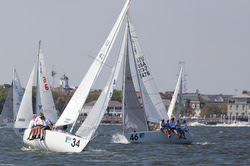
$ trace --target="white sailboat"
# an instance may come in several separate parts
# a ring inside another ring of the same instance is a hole
[[[45,117],[51,121],[52,123],[56,122],[58,118],[56,108],[55,110],[55,105],[52,97],[52,93],[49,85],[48,78],[46,72],[46,67],[44,57],[42,51],[41,45],[41,41],[39,41],[38,57],[38,61],[37,62],[36,67],[34,66],[28,81],[24,95],[24,97],[20,107],[14,127],[16,134],[21,135],[25,132],[23,131],[28,128],[29,123],[33,116],[32,97],[32,89],[35,78],[36,76],[36,84],[35,82],[36,88],[36,115],[39,115],[40,112],[44,113]]]
[[[150,70],[145,58],[139,45],[138,38],[135,32],[133,25],[129,21],[128,28],[129,34],[132,51],[133,55],[131,60],[130,60],[128,51],[126,56],[124,69],[123,92],[123,127],[124,135],[129,142],[135,142],[166,143],[185,144],[189,144],[193,142],[193,138],[188,132],[186,135],[186,139],[179,139],[177,135],[173,134],[171,138],[168,138],[166,134],[159,130],[152,130],[149,124],[158,124],[163,119],[169,119],[167,114],[163,103],[157,90]],[[134,83],[137,82],[141,96],[142,102],[142,106],[139,102],[137,98]],[[131,69],[131,61],[135,64],[136,75],[136,79],[132,78]]]
[[[91,139],[97,128],[100,122],[105,111],[112,94],[121,63],[122,54],[121,52],[119,58],[113,69],[110,77],[101,95],[90,113],[81,126],[75,134],[71,133],[63,133],[55,130],[50,131],[48,130],[46,131],[45,140],[41,141],[36,139],[31,141],[27,140],[30,131],[29,129],[25,130],[23,139],[24,143],[34,148],[48,150],[58,152],[81,152],[86,146]],[[127,0],[118,18],[105,42],[101,49],[82,81],[78,88],[72,97],[70,101],[62,114],[54,126],[58,127],[66,125],[72,125],[71,130],[72,131],[81,110],[85,102],[91,88],[95,82],[107,58],[115,40],[120,28],[129,6],[131,0]]]
[[[21,102],[23,97],[23,91],[17,74],[16,69],[14,69],[13,74],[13,80],[10,89],[3,108],[0,118],[0,127],[12,128],[14,123],[16,120],[17,115],[19,108]]]

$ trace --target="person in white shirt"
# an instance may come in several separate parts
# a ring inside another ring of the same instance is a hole
[[[42,136],[40,140],[44,140],[45,134],[45,130],[51,130],[52,129],[52,125],[50,121],[46,118],[43,116],[42,115],[41,119],[43,122],[43,127],[41,127],[41,129],[40,133],[42,133]]]
[[[174,121],[174,118],[171,118],[171,122],[169,123],[170,125],[171,132],[172,130],[180,139],[180,137],[176,129],[176,125]]]
[[[28,129],[32,129],[31,130],[27,139],[28,140],[30,140],[30,136],[33,135],[34,130],[32,130],[35,126],[35,122],[36,116],[33,116],[33,117],[29,124]]]
[[[188,127],[186,123],[186,120],[183,121],[184,125],[183,132],[184,138],[185,140],[185,132],[188,132],[189,131]]]
[[[39,129],[42,125],[41,116],[43,116],[43,115],[42,111],[40,114],[39,112],[39,116],[35,118],[34,122],[34,126],[31,130],[32,136],[32,138],[28,140],[32,140],[36,138],[38,133],[38,137],[40,137]]]

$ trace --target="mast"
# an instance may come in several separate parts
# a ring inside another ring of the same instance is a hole
[[[39,40],[38,56],[37,65],[37,73],[36,88],[36,115],[39,115],[39,111],[40,99],[39,101],[40,97],[40,92],[39,77],[39,66],[40,62],[39,60],[39,56],[41,52],[41,40]]]
[[[124,101],[125,103],[125,78],[126,66],[126,62],[127,58],[126,57],[128,53],[128,39],[127,37],[126,46],[126,51],[125,55],[123,59],[124,59],[123,62],[123,70],[122,85],[122,105],[123,121],[123,133],[124,135],[125,127],[124,123],[125,121],[124,110],[125,106]],[[125,29],[125,30],[128,29],[128,25],[127,23]],[[127,22],[128,24],[128,12],[127,14]],[[128,34],[127,35],[128,37]]]
[[[144,114],[146,116],[144,116],[147,129],[148,131],[149,129],[149,125],[147,119],[147,117],[145,111],[144,102],[142,92],[141,86],[139,78],[139,74],[137,69],[135,56],[134,51],[135,51],[133,45],[133,41],[130,30],[129,23],[128,21],[128,25],[129,33],[130,41],[132,49],[134,62],[136,73],[138,84],[139,88],[142,101],[142,105]]]

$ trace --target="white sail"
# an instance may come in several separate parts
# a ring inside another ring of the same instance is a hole
[[[45,62],[41,47],[41,40],[39,43],[40,47],[39,54],[39,65],[38,70],[39,90],[41,101],[41,105],[39,105],[39,109],[41,109],[45,116],[47,118],[53,123],[55,123],[56,122],[58,118],[55,106],[53,99],[51,90],[47,74]]]
[[[11,86],[9,90],[8,95],[5,101],[4,106],[1,113],[0,120],[0,124],[3,123],[12,123],[13,125],[13,83],[12,81]]]
[[[182,72],[182,68],[181,68],[177,82],[174,93],[172,97],[172,99],[168,110],[168,114],[169,118],[171,118],[174,108],[178,95],[180,88],[181,82]]]
[[[179,92],[178,99],[178,105],[176,113],[176,117],[175,115],[176,119],[179,119],[181,107],[182,105],[182,79],[181,79]]]
[[[115,66],[113,68],[109,79],[107,82],[105,87],[97,101],[93,108],[88,115],[84,122],[81,126],[76,133],[76,135],[80,136],[85,139],[90,140],[93,135],[97,129],[106,110],[108,106],[108,104],[112,96],[116,83],[121,66],[123,57],[124,57],[127,41],[127,27],[125,30],[123,41],[120,52],[119,57],[117,61]]]
[[[16,69],[14,69],[13,78],[13,109],[14,121],[16,120],[18,112],[23,96],[23,91],[18,75],[16,71]]]
[[[26,87],[22,102],[21,103],[17,116],[17,119],[15,123],[14,128],[28,128],[29,123],[32,118],[33,114],[32,99],[32,89],[34,81],[35,73],[35,68],[36,70],[35,64],[31,73]]]
[[[149,68],[148,64],[145,59],[144,55],[141,48],[139,44],[138,38],[136,34],[135,30],[131,22],[129,24],[131,41],[134,57],[135,55],[136,66],[138,73],[140,77],[139,80],[140,80],[141,92],[141,97],[142,95],[144,109],[147,117],[147,120],[154,123],[159,123],[160,120],[164,119],[168,119],[168,114],[167,116],[166,110],[156,86],[156,85],[152,76],[152,73]]]
[[[115,40],[125,15],[129,7],[130,1],[132,0],[127,0],[114,26],[97,56],[86,74],[78,88],[72,97],[70,101],[62,114],[58,120],[56,124],[56,126],[61,126],[65,125],[72,124],[76,121],[83,106],[86,100],[90,90],[95,81],[99,74],[107,58]]]

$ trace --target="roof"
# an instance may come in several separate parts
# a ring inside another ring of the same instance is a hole
[[[238,94],[240,95],[236,95],[231,98],[250,98],[250,96],[246,94]]]
[[[122,103],[118,101],[110,101],[108,106],[114,106],[112,107],[118,106],[122,106]],[[85,103],[84,107],[85,106],[94,106],[96,102],[97,101],[90,101],[92,102]]]

